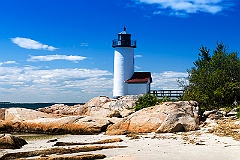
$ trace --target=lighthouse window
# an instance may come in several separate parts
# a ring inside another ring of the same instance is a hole
[[[122,41],[121,40],[121,37],[123,36],[119,35],[118,36],[118,40]]]

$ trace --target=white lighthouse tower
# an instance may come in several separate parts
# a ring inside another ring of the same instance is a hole
[[[113,42],[112,47],[115,48],[114,53],[114,76],[113,93],[113,97],[119,97],[128,94],[128,84],[124,82],[126,81],[132,77],[134,73],[134,48],[136,48],[136,42],[135,40],[131,40],[131,34],[129,34],[126,32],[126,28],[124,26],[124,30],[118,34],[118,39],[114,39]]]

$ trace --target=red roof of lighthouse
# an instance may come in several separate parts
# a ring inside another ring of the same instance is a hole
[[[134,72],[133,76],[129,79],[124,82],[129,83],[147,83],[149,80],[150,78],[150,84],[152,81],[151,73],[149,72]]]

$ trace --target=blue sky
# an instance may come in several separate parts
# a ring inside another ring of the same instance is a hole
[[[187,77],[187,70],[192,67],[194,62],[198,57],[198,49],[203,45],[212,50],[216,47],[216,42],[222,42],[229,46],[229,51],[240,51],[240,2],[236,0],[101,0],[89,0],[85,1],[79,0],[0,0],[0,101],[23,102],[85,102],[93,97],[103,95],[112,97],[113,57],[114,50],[111,46],[113,39],[117,38],[117,34],[122,31],[125,25],[128,32],[132,34],[132,39],[137,40],[137,47],[135,51],[135,71],[151,71],[153,78],[152,89],[179,89],[175,79]]]

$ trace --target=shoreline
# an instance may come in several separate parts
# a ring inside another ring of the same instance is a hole
[[[0,108],[20,108],[33,109],[35,110],[39,108],[50,107],[53,105],[63,105],[61,104],[68,106],[80,105],[84,105],[86,103],[69,103],[71,102],[67,103],[53,102],[37,103],[33,103],[35,102],[31,103],[30,102],[28,103],[22,103],[6,102],[0,102]]]
[[[193,101],[165,102],[161,104],[133,112],[135,97],[124,97],[118,100],[113,100],[106,97],[95,97],[83,106],[74,106],[70,107],[62,105],[55,105],[48,108],[40,108],[36,110],[21,108],[2,109],[0,114],[2,131],[6,132],[16,132],[15,136],[19,136],[26,140],[28,144],[24,145],[21,149],[0,149],[0,156],[4,155],[1,159],[12,159],[19,158],[44,160],[44,159],[68,156],[76,159],[85,154],[106,156],[107,160],[153,160],[158,159],[173,160],[177,159],[192,160],[210,160],[214,159],[223,160],[228,159],[235,160],[239,159],[240,139],[239,129],[240,121],[236,116],[230,117],[223,116],[220,120],[217,112],[211,111],[207,116],[205,115],[206,120],[200,123],[200,110],[197,102]],[[23,134],[17,132],[34,133],[46,133],[44,134]],[[120,141],[113,141],[114,138],[120,138]],[[65,146],[56,145],[56,143],[61,144]],[[105,143],[95,143],[100,141]],[[111,143],[107,140],[111,139]]]
[[[86,152],[82,153],[82,152],[70,154],[65,154],[72,156],[82,154],[102,154],[106,155],[106,160],[151,160],[155,159],[174,160],[193,160],[191,159],[200,160],[210,160],[214,159],[223,160],[229,159],[234,160],[238,160],[240,155],[239,153],[240,145],[240,141],[233,140],[233,138],[229,137],[220,137],[216,135],[206,132],[208,131],[204,128],[197,131],[186,132],[170,133],[156,133],[138,134],[139,139],[130,139],[132,138],[125,135],[118,135],[110,136],[103,133],[96,135],[49,135],[53,137],[48,138],[28,140],[28,144],[24,146],[20,149],[14,149],[16,150],[8,149],[0,150],[0,156],[5,153],[23,152],[30,151],[40,150],[52,148],[57,148],[52,146],[57,142],[46,142],[52,139],[57,139],[57,141],[66,142],[92,142],[112,138],[120,138],[124,141],[108,144],[100,144],[96,146],[127,146],[126,148],[122,148],[106,149],[96,151]],[[68,148],[75,147],[77,146],[64,146],[63,148]],[[84,145],[87,146],[93,146],[91,145]]]

